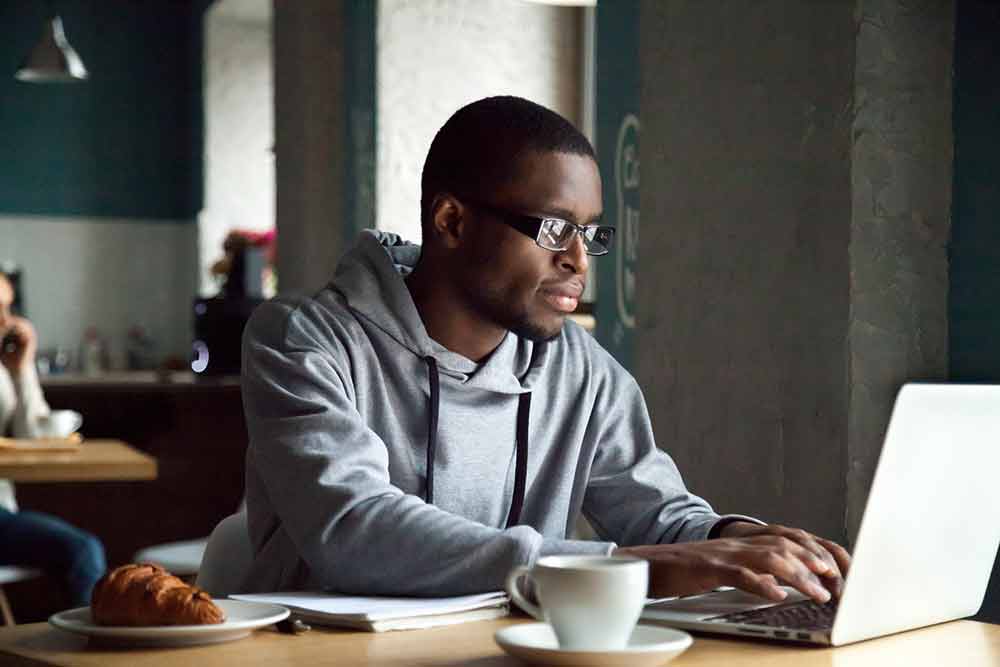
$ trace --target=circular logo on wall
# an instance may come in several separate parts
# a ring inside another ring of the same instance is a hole
[[[616,285],[618,314],[621,322],[627,329],[635,328],[634,302],[639,233],[639,138],[640,126],[639,119],[632,113],[624,117],[618,133],[615,156],[616,218]]]

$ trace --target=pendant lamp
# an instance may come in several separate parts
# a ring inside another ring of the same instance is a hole
[[[65,35],[61,17],[55,16],[46,22],[40,39],[15,74],[15,78],[22,81],[38,83],[59,82],[74,82],[86,80],[89,74],[81,59],[68,42]]]

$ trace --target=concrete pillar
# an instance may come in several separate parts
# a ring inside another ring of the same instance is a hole
[[[951,52],[954,20],[951,2],[913,4],[896,0],[845,2],[764,1],[715,3],[643,1],[641,26],[642,228],[637,287],[636,368],[661,446],[674,456],[690,487],[724,511],[741,511],[850,542],[856,530],[896,390],[905,379],[943,379],[947,371],[947,239],[950,221],[951,159]]]
[[[343,2],[324,0],[276,0],[274,4],[274,44],[276,215],[278,239],[277,271],[280,292],[319,289],[331,277],[337,259],[349,241],[344,229],[345,164],[348,111],[343,101],[345,89],[345,8]]]

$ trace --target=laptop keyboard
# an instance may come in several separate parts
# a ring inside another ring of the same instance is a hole
[[[708,621],[758,625],[803,630],[826,630],[832,627],[838,603],[834,600],[821,605],[811,600],[803,600],[749,611],[732,613],[707,619]]]

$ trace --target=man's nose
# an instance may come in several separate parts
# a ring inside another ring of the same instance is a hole
[[[579,234],[575,234],[569,248],[559,253],[559,266],[576,274],[585,275],[589,267],[589,260],[585,248],[584,242],[582,238]]]

